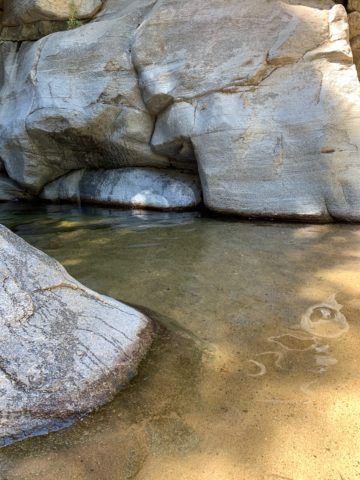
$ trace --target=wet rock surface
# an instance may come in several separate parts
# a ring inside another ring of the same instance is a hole
[[[201,201],[201,188],[198,180],[195,175],[181,173],[176,171],[145,168],[126,168],[114,170],[80,170],[66,175],[46,186],[41,194],[41,198],[53,201],[63,200],[78,203],[79,202],[138,208],[148,208],[166,210],[173,210],[193,208],[199,205]]]
[[[91,291],[72,278],[59,263],[31,246],[4,227],[0,226],[0,411],[0,446],[24,437],[57,429],[81,414],[87,413],[107,401],[136,374],[138,365],[152,342],[153,327],[149,319],[135,310],[119,302]]]

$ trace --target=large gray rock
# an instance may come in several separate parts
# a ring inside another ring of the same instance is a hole
[[[199,165],[205,204],[212,210],[254,216],[328,220],[332,217],[343,220],[360,220],[360,90],[349,42],[346,12],[342,5],[332,6],[332,2],[275,2],[246,0],[240,1],[160,0],[155,11],[141,26],[135,40],[133,56],[146,104],[157,117],[152,143],[154,150],[164,155],[176,150],[180,156],[182,144],[187,156],[191,145]]]
[[[310,220],[360,220],[360,89],[349,41],[349,28],[344,7],[329,0],[290,0],[279,2],[244,0],[107,0],[95,20],[75,30],[53,34],[34,43],[23,43],[19,50],[11,41],[0,45],[3,71],[0,75],[0,153],[10,177],[37,194],[44,185],[72,170],[85,168],[156,167],[179,166],[191,169],[198,163],[205,204],[212,210],[250,216],[266,216]],[[355,36],[352,41],[355,59],[360,59],[360,36]]]
[[[133,49],[133,56],[145,100],[148,106],[154,113],[158,113],[171,103],[179,99],[191,99],[222,90],[230,93],[237,87],[256,86],[274,70],[274,66],[293,63],[299,60],[305,52],[318,46],[327,39],[328,33],[327,10],[288,5],[290,2],[269,2],[265,0],[230,0],[225,3],[218,0],[159,0],[153,12],[138,29]],[[330,8],[332,1],[320,0],[317,5]]]
[[[46,186],[40,196],[44,199],[55,201],[68,201],[78,203],[91,203],[125,207],[158,209],[163,210],[179,210],[193,208],[199,205],[201,201],[201,190],[197,176],[178,172],[174,170],[165,170],[146,168],[125,168],[113,170],[79,170],[64,176]]]
[[[0,227],[0,445],[33,434],[57,428],[64,425],[63,421],[80,414],[86,413],[107,401],[136,373],[137,367],[151,343],[153,330],[152,323],[143,315],[122,303],[91,291],[69,276],[59,263],[29,245],[4,227]]]
[[[3,159],[8,173],[15,180],[35,193],[40,191],[44,184],[74,169],[103,167],[114,168],[125,166],[166,166],[170,164],[167,159],[152,152],[149,144],[155,123],[142,102],[136,71],[133,66],[129,49],[134,31],[146,13],[151,2],[141,1],[127,8],[119,1],[116,7],[117,15],[105,9],[98,21],[70,31],[55,33],[34,43],[26,42],[19,48],[14,42],[5,42],[0,45],[0,98],[0,155]]]

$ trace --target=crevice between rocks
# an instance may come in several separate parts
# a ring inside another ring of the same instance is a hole
[[[335,3],[343,5],[346,10],[348,15],[349,33],[349,37],[350,45],[352,50],[354,63],[357,69],[358,76],[360,81],[360,4],[353,0],[335,0]]]
[[[172,145],[172,152],[166,149],[163,151],[159,151],[153,148],[152,141],[155,132],[156,126],[159,116],[174,104],[175,100],[171,95],[163,94],[161,100],[158,95],[156,101],[161,104],[161,108],[155,110],[151,108],[146,100],[140,78],[140,72],[134,57],[134,53],[133,49],[137,38],[137,34],[144,24],[150,17],[159,4],[159,0],[155,0],[145,11],[140,23],[136,27],[132,36],[129,42],[128,52],[130,61],[137,79],[137,84],[146,110],[150,116],[153,122],[153,128],[149,140],[150,147],[154,153],[166,156],[169,162],[171,168],[184,172],[190,172],[198,176],[200,186],[201,184],[201,179],[199,173],[198,159],[196,157],[195,150],[191,138],[184,138],[179,142],[177,147],[179,152],[186,148],[192,152],[190,161],[186,162],[181,162],[174,154]],[[201,196],[203,201],[203,191],[201,191]]]

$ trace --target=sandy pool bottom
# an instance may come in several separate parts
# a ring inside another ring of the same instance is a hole
[[[31,243],[61,261],[71,274],[91,288],[140,307],[164,325],[137,377],[113,402],[66,430],[21,442],[0,450],[0,479],[163,480],[356,480],[360,475],[360,227],[345,225],[305,225],[228,221],[207,218],[196,213],[166,214],[57,206],[1,205],[0,221]]]

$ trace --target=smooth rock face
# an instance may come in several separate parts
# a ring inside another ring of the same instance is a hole
[[[96,203],[100,204],[141,208],[148,208],[166,210],[178,210],[196,207],[201,201],[201,191],[199,182],[196,176],[175,171],[145,168],[126,168],[113,170],[95,170],[91,171],[81,170],[71,173],[51,183],[45,187],[41,195],[42,198],[53,201],[62,200],[74,202]]]
[[[218,0],[181,0],[160,0],[152,14],[140,27],[134,43],[134,59],[147,104],[155,113],[159,113],[166,105],[179,98],[191,98],[221,90],[231,92],[234,87],[258,85],[272,70],[271,65],[296,62],[305,51],[312,49],[326,39],[327,33],[326,11],[293,6],[278,2],[242,0],[230,0],[225,3]],[[332,5],[332,2],[320,2],[319,5]]]
[[[178,167],[191,169],[198,164],[205,204],[212,210],[242,215],[328,221],[332,219],[360,221],[360,89],[349,41],[349,27],[344,7],[329,0],[290,0],[279,2],[244,0],[107,0],[95,20],[75,30],[53,34],[34,43],[24,42],[18,50],[14,42],[4,42],[0,47],[2,70],[0,74],[0,155],[11,178],[36,194],[44,185],[72,170],[81,169],[136,167]],[[357,34],[351,41],[355,60],[360,68],[360,38]],[[352,0],[349,5],[356,11],[356,0]]]
[[[0,445],[33,434],[57,428],[62,425],[61,421],[89,411],[109,400],[136,372],[137,366],[151,343],[153,327],[147,318],[133,309],[119,302],[91,291],[69,276],[59,263],[29,245],[4,227],[0,226],[0,409]]]
[[[161,0],[153,14],[142,24],[134,45],[134,58],[147,106],[158,115],[152,142],[154,150],[163,154],[180,145],[192,145],[198,162],[205,203],[212,210],[254,216],[328,220],[332,217],[343,220],[360,220],[360,90],[349,44],[346,12],[341,4],[330,8],[329,2],[322,2],[323,9],[310,7],[310,1],[299,5],[281,2],[251,1],[235,1],[221,2],[181,1]]]
[[[72,170],[80,168],[115,168],[123,166],[166,166],[171,164],[166,158],[153,153],[149,145],[153,129],[153,120],[144,105],[138,85],[138,81],[129,50],[130,41],[135,29],[147,11],[149,2],[136,2],[121,15],[122,1],[118,3],[116,16],[105,9],[98,21],[70,31],[56,33],[33,43],[24,42],[18,51],[17,43],[9,42],[0,43],[0,63],[2,67],[0,74],[0,152],[10,177],[37,194],[46,183]]]

